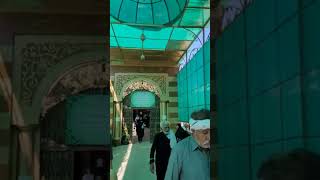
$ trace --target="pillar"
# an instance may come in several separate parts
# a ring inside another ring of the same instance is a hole
[[[113,130],[114,140],[116,144],[120,144],[121,140],[122,132],[122,118],[123,120],[122,111],[122,102],[120,101],[114,101],[114,117]]]
[[[18,177],[22,177],[29,178],[35,180],[40,180],[40,131],[38,127],[38,125],[30,125],[26,126],[13,126],[16,130],[17,134],[17,144],[18,148],[17,153],[17,161],[18,170],[17,175]]]
[[[167,120],[168,120],[167,115],[167,106],[166,101],[161,101],[160,104],[160,121]]]

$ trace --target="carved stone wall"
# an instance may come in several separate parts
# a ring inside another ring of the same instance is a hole
[[[71,71],[63,75],[53,86],[50,90],[47,96],[44,98],[42,108],[43,106],[43,113],[47,112],[47,110],[64,100],[69,96],[73,95],[85,90],[92,88],[107,88],[108,82],[109,81],[108,74],[109,69],[107,64],[103,64],[100,62],[93,62],[92,64],[86,65],[88,64],[82,65],[78,68],[75,68]]]
[[[66,38],[62,36],[51,36],[46,38],[43,36],[28,36],[27,38],[23,37],[23,42],[16,39],[16,49],[15,53],[17,58],[15,59],[19,69],[19,84],[21,92],[19,96],[22,104],[31,105],[35,90],[38,86],[42,79],[46,77],[48,70],[63,61],[67,58],[77,54],[94,50],[105,46],[105,44],[101,42],[85,42],[80,39],[74,38],[71,40],[66,40]]]
[[[116,94],[120,97],[125,97],[128,93],[138,89],[141,89],[148,90],[155,93],[156,94],[161,98],[162,97],[167,97],[168,82],[167,80],[168,76],[167,74],[159,73],[160,74],[152,73],[116,73],[115,76],[115,86]],[[131,89],[134,84],[136,84],[135,88]]]
[[[123,92],[123,97],[125,97],[131,93],[136,90],[144,90],[152,92],[158,96],[160,97],[160,95],[161,95],[159,91],[156,87],[156,86],[147,82],[145,82],[142,80],[140,81],[136,81],[131,84],[127,87],[126,88]]]

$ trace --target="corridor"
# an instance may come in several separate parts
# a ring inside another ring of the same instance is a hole
[[[144,180],[152,180],[156,179],[156,176],[152,174],[149,170],[149,156],[151,145],[149,142],[145,141],[143,141],[145,142],[132,144],[113,147],[113,169],[117,171],[117,174],[118,180],[129,180],[135,178],[133,179]]]

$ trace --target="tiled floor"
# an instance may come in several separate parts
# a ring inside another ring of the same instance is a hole
[[[124,173],[123,178],[122,180],[131,180],[135,179],[144,180],[155,180],[156,178],[155,174],[152,174],[149,169],[149,157],[151,145],[148,138],[149,137],[148,133],[150,132],[145,132],[146,137],[142,143],[136,143],[132,144],[132,146],[130,149],[130,145],[126,145],[115,147],[113,149],[113,169],[117,171],[117,173],[119,169],[124,169]],[[125,155],[130,153],[130,154],[126,164]],[[121,178],[118,178],[118,180],[121,180]],[[122,166],[122,168],[119,167]],[[120,174],[119,172],[118,175]],[[120,177],[122,176],[117,176]]]

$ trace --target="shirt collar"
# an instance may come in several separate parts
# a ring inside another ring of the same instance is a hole
[[[191,150],[194,151],[198,149],[199,147],[199,146],[195,140],[192,136],[190,136]]]

